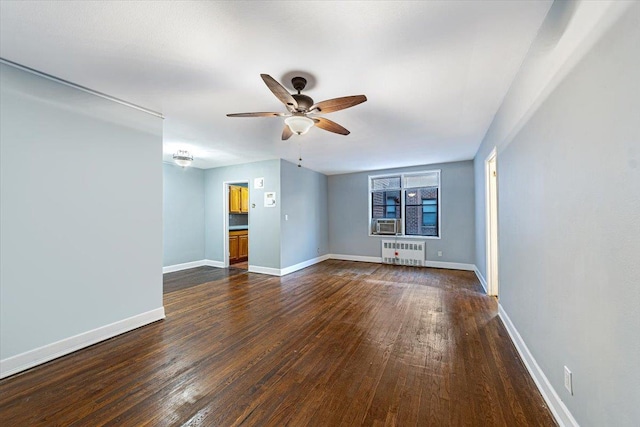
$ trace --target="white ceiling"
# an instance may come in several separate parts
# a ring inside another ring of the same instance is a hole
[[[328,174],[472,159],[550,7],[551,1],[499,1],[383,1],[215,2],[151,1],[144,2],[0,1],[0,57],[160,112],[165,115],[164,132],[165,161],[179,148],[188,148],[196,157],[195,166],[205,168],[277,158],[296,162],[301,149],[304,167]],[[260,73],[269,74],[288,87],[283,77],[294,71],[309,73],[316,78],[312,88],[304,92],[316,101],[348,95],[365,94],[369,101],[352,108],[326,115],[352,132],[348,137],[313,128],[308,134],[281,141],[283,118],[227,118],[225,113],[286,110],[260,79]]]

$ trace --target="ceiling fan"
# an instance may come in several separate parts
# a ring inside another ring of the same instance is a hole
[[[307,81],[304,77],[293,77],[291,81],[294,88],[298,93],[292,94],[268,74],[261,74],[262,79],[275,96],[284,103],[288,111],[287,113],[269,112],[260,112],[227,114],[228,117],[286,117],[284,129],[282,135],[282,140],[287,140],[294,134],[302,135],[315,125],[323,130],[347,136],[350,132],[346,128],[330,120],[314,114],[321,113],[330,113],[357,105],[367,100],[365,95],[349,96],[331,99],[316,103],[310,97],[299,93],[306,87]]]

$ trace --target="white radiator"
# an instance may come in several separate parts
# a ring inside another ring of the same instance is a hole
[[[426,242],[415,242],[388,240],[382,240],[382,263],[412,266],[424,266],[426,245]]]

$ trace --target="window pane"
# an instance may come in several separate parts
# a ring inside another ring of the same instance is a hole
[[[399,189],[394,191],[384,191],[372,192],[372,218],[400,218],[400,193]]]
[[[410,175],[405,177],[405,188],[431,187],[437,187],[439,183],[439,172],[432,172],[432,173],[417,175]]]
[[[400,189],[401,178],[398,176],[394,177],[372,178],[371,181],[371,190],[375,191],[391,189]]]
[[[433,236],[438,236],[438,187],[423,187],[421,188],[413,188],[405,190],[405,206],[406,210],[405,221],[405,235]]]

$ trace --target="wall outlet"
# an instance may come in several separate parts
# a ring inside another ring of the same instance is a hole
[[[285,215],[285,221],[288,221],[288,215]]]
[[[564,366],[564,385],[568,392],[572,395],[573,395],[572,384],[572,373],[567,366]]]
[[[443,253],[442,251],[438,251],[437,254],[438,257],[442,257]]]

